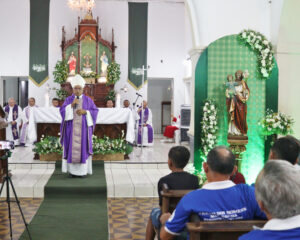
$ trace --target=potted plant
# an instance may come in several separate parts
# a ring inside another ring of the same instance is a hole
[[[39,154],[41,162],[42,161],[52,161],[61,160],[62,158],[62,147],[61,145],[58,137],[48,136],[44,137],[43,134],[40,142],[35,143],[35,148],[34,146],[33,152]]]
[[[121,137],[116,139],[112,139],[106,136],[103,137],[105,138],[99,138],[93,135],[93,150],[94,154],[93,156],[93,160],[100,160],[107,161],[120,160],[124,160],[124,156],[125,154],[129,154],[132,150],[128,144],[127,143],[124,137],[124,131],[122,131],[122,135]]]
[[[118,80],[119,82],[121,72],[120,71],[120,64],[119,64],[114,61],[107,67],[107,81],[106,85],[114,85]]]

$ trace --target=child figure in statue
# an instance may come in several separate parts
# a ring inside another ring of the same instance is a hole
[[[227,81],[229,81],[225,83],[226,91],[227,94],[226,94],[228,98],[232,98],[236,93],[235,86],[239,85],[238,84],[238,83],[234,81],[234,79],[233,75],[229,74],[227,77]]]

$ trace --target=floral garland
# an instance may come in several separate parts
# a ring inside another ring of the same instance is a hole
[[[87,72],[81,71],[80,74],[83,78],[99,78],[99,75],[92,71],[93,72]]]
[[[243,30],[242,32],[238,34],[238,39],[245,44],[250,46],[251,49],[255,51],[255,52],[258,56],[258,64],[260,77],[264,79],[268,79],[271,74],[273,68],[275,64],[273,59],[274,53],[272,45],[266,38],[265,36],[258,32],[256,32],[252,30]]]
[[[216,105],[214,101],[209,99],[204,102],[203,112],[203,116],[201,124],[201,149],[202,155],[206,156],[211,149],[217,144],[217,137],[216,135],[218,130],[217,121],[217,109]]]
[[[269,109],[267,109],[266,115],[259,123],[259,124],[262,128],[263,135],[267,136],[275,134],[283,135],[287,135],[292,133],[292,126],[294,122],[294,121],[291,117],[280,112],[276,113]]]

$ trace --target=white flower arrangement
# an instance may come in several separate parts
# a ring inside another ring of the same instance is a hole
[[[262,128],[263,135],[267,136],[275,134],[283,135],[287,135],[292,133],[292,126],[294,122],[294,121],[291,117],[280,112],[276,113],[275,114],[272,110],[268,109],[266,113],[266,115],[259,123],[259,124]]]
[[[122,131],[122,135],[121,137],[116,139],[112,139],[106,136],[103,137],[105,138],[98,138],[98,137],[94,135],[92,136],[93,146],[93,150],[94,154],[106,154],[123,153],[127,153],[127,143],[125,139],[125,135],[124,131]]]
[[[201,124],[201,149],[202,155],[206,156],[211,149],[217,144],[217,136],[216,136],[218,131],[217,120],[217,111],[218,113],[217,107],[214,102],[214,101],[209,99],[205,101],[203,108],[203,116]]]
[[[274,63],[273,59],[274,53],[272,45],[265,37],[265,36],[258,32],[256,32],[252,30],[243,30],[238,36],[240,41],[247,45],[249,45],[251,49],[255,51],[258,56],[258,62],[259,72],[260,76],[264,79],[268,79],[271,74],[273,68],[275,64]]]
[[[200,171],[196,169],[195,168],[193,164],[191,163],[189,163],[185,168],[184,170],[189,173],[197,176],[199,180],[199,187],[201,188],[207,180],[207,178],[205,172],[204,173],[203,169]]]

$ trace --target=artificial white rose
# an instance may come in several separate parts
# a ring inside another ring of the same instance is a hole
[[[242,35],[243,38],[246,38],[246,32],[243,32]]]
[[[268,45],[270,43],[266,40],[264,40],[263,43],[264,45]]]
[[[266,64],[265,60],[262,60],[261,63],[264,68],[266,65]]]

